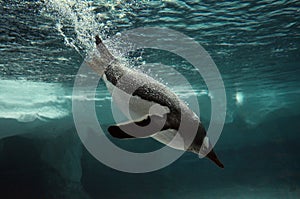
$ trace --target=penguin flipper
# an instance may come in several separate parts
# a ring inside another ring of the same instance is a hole
[[[108,131],[112,137],[122,139],[146,138],[151,136],[159,132],[168,128],[166,124],[165,125],[166,121],[164,118],[166,117],[163,117],[155,115],[147,115],[147,117],[143,118],[140,120],[132,121],[125,123],[113,125],[108,128]]]

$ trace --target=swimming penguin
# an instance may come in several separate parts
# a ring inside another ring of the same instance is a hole
[[[97,49],[95,53],[86,60],[87,65],[90,67],[102,77],[107,87],[111,94],[116,96],[116,101],[123,102],[125,98],[130,97],[129,104],[130,113],[135,119],[125,123],[113,125],[108,128],[108,131],[112,137],[120,139],[130,139],[151,137],[160,142],[176,149],[188,151],[198,154],[200,156],[205,156],[222,168],[224,167],[213,150],[211,144],[204,128],[199,118],[176,94],[172,92],[165,86],[154,79],[141,72],[128,68],[112,55],[103,43],[99,36],[96,36],[96,43]],[[195,132],[195,136],[191,136],[190,130]],[[183,122],[183,129],[180,127]]]

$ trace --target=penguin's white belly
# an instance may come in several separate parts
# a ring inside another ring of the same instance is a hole
[[[137,96],[133,96],[128,94],[115,86],[107,80],[105,75],[103,75],[104,82],[105,82],[108,89],[112,96],[113,101],[127,118],[130,120],[138,120],[142,118],[149,114],[154,113],[161,116],[169,112],[169,108],[154,102],[145,100]],[[154,139],[170,147],[180,150],[184,150],[184,143],[182,137],[178,134],[176,130],[172,129],[166,129],[168,130],[161,131],[151,136]]]
[[[158,141],[175,149],[181,150],[185,150],[184,146],[184,142],[182,138],[178,132],[176,130],[172,129],[166,129],[168,130],[161,131],[151,136],[153,138]]]

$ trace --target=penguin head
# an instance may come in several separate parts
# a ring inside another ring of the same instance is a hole
[[[199,157],[203,157],[207,155],[209,152],[211,148],[211,145],[208,137],[206,135],[203,139],[202,144],[198,150],[197,152],[199,156]]]
[[[224,166],[218,158],[216,154],[212,148],[212,146],[210,142],[208,137],[206,135],[203,140],[202,144],[198,152],[199,157],[201,157],[201,158],[205,156],[206,157],[213,161],[213,162],[219,166],[219,167],[224,168]]]

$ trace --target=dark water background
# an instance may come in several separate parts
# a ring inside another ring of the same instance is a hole
[[[296,1],[238,1],[234,2],[154,1],[138,1],[134,2],[100,1],[94,2],[92,12],[100,18],[102,36],[108,37],[124,30],[144,26],[168,27],[181,32],[193,38],[207,50],[217,65],[224,81],[227,97],[227,117],[224,129],[215,149],[225,166],[223,171],[206,159],[199,160],[195,155],[187,153],[171,165],[161,170],[144,174],[130,174],[117,171],[103,165],[96,160],[81,146],[72,120],[71,103],[72,85],[85,53],[84,46],[76,38],[76,31],[71,23],[65,22],[43,2],[27,1],[0,1],[0,53],[0,190],[1,198],[201,198],[300,198],[300,130],[300,96],[300,50],[300,3]],[[191,68],[189,64],[169,54],[155,51],[143,54],[142,59],[147,62],[160,62],[167,65],[171,65],[187,77],[197,91],[207,90],[202,80]],[[114,122],[111,115],[109,94],[100,82],[98,96],[98,116],[106,126]],[[117,143],[125,147],[145,149],[162,146],[158,143],[149,139],[141,141],[132,141]],[[201,117],[207,128],[210,119],[209,98],[207,94],[199,95],[200,108],[204,107]],[[66,45],[65,38],[73,39],[79,51]],[[161,77],[173,75],[163,70],[157,75]],[[56,29],[61,22],[64,36]]]

